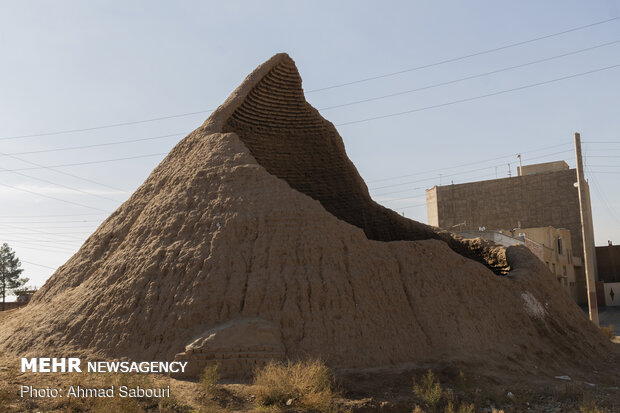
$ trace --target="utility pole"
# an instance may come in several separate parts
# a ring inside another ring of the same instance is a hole
[[[575,146],[577,177],[577,186],[579,194],[579,201],[582,232],[584,263],[589,309],[590,320],[598,327],[599,323],[597,300],[596,291],[594,261],[594,243],[590,204],[589,203],[589,192],[584,178],[582,158],[580,134],[575,132],[574,138]]]

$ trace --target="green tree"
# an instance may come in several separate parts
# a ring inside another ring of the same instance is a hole
[[[0,249],[0,287],[2,298],[2,311],[5,311],[5,297],[8,291],[17,289],[25,284],[28,280],[28,278],[21,278],[19,277],[23,271],[20,267],[21,263],[7,243],[4,243]]]

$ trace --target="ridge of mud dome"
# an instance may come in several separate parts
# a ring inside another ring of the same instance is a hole
[[[302,87],[302,80],[294,62],[286,53],[277,55],[255,70],[233,94],[237,96],[235,103],[227,101],[226,114],[215,113],[204,125],[209,125],[214,118],[220,118],[221,132],[233,132],[238,135],[254,157],[268,172],[284,180],[293,188],[319,201],[327,211],[339,218],[362,229],[369,239],[380,241],[439,239],[445,241],[453,250],[466,257],[481,262],[497,274],[506,275],[510,269],[503,248],[484,241],[473,242],[441,230],[403,217],[397,213],[378,204],[370,198],[368,189],[354,165],[347,156],[343,141],[333,124],[325,119],[305,99]]]

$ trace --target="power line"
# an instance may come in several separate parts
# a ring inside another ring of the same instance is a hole
[[[11,172],[16,171],[32,170],[41,169],[52,168],[65,167],[85,165],[94,164],[105,163],[119,161],[129,160],[159,156],[166,155],[166,153],[157,153],[155,154],[151,154],[143,155],[128,157],[107,159],[105,160],[93,161],[74,163],[62,164],[43,166],[37,167],[19,168],[7,170]]]
[[[83,235],[88,234],[92,234],[92,231],[88,230],[90,231],[79,231],[59,232],[54,232],[53,234],[54,236],[63,235],[68,235],[79,234]],[[34,235],[33,233],[17,232],[2,232],[2,234],[9,235]]]
[[[4,239],[4,241],[11,242],[27,242],[31,244],[46,243],[66,244],[69,243],[70,245],[75,243],[70,241],[56,240],[43,240],[23,239]]]
[[[56,220],[52,221],[13,221],[9,222],[10,224],[19,223],[30,223],[45,224],[50,223],[54,224],[61,223],[74,223],[95,222],[102,222],[99,220],[77,220],[61,221]],[[0,226],[4,223],[0,222]]]
[[[40,230],[41,229],[33,229],[31,228],[12,225],[13,224],[0,223],[0,225],[11,228],[29,231],[32,233],[41,234],[48,236],[58,236],[58,234]],[[80,242],[84,239],[71,236],[62,235],[61,237],[66,239],[63,241],[73,242],[77,241]],[[28,235],[35,235],[33,234],[25,234]]]
[[[15,248],[24,249],[29,249],[39,251],[49,252],[56,253],[75,253],[75,250],[63,250],[48,246],[47,248],[42,247],[24,242],[17,242],[13,244],[17,245],[17,247]],[[28,247],[27,245],[33,245],[32,247]],[[56,249],[51,249],[51,248],[55,248]]]
[[[90,228],[94,231],[96,228],[97,227],[94,228],[92,227],[98,224],[91,224],[93,225],[80,226],[82,225],[72,226],[47,226],[43,228],[47,229],[51,229],[56,228],[54,229],[60,228],[64,229],[71,228],[69,229],[80,228]],[[31,222],[21,222],[19,223],[26,224],[31,224]]]
[[[58,214],[36,215],[0,215],[0,219],[3,218],[29,218],[52,217],[65,217],[86,216],[103,215],[103,213],[89,213],[85,214]],[[55,221],[53,222],[57,222],[59,221]],[[84,221],[80,221],[78,222],[82,222]]]
[[[615,65],[609,66],[592,70],[571,75],[552,79],[545,81],[526,85],[514,88],[477,96],[444,103],[430,106],[423,107],[406,111],[362,119],[337,124],[334,126],[343,126],[360,123],[403,115],[452,105],[476,100],[499,95],[520,90],[522,90],[565,80],[599,72],[615,68],[620,67],[620,63]]]
[[[458,61],[473,57],[491,53],[502,50],[558,36],[592,27],[614,21],[620,19],[620,17],[616,17],[604,20],[547,35],[494,48],[457,57],[398,71],[356,80],[311,90],[305,92],[306,94],[361,83],[427,68]],[[20,135],[4,137],[0,137],[0,140],[4,140],[57,135],[89,131],[137,124],[190,116],[200,114],[210,113],[214,109],[196,111],[133,121],[128,121],[83,128],[68,129],[59,131]]]
[[[50,267],[48,266],[35,263],[34,263],[20,259],[21,262],[26,263],[30,265],[34,265],[37,266],[54,270],[58,269],[56,268]]]
[[[44,136],[50,136],[55,135],[89,131],[109,128],[132,125],[175,118],[183,117],[200,114],[209,113],[214,109],[210,109],[206,110],[159,117],[134,121],[116,123],[92,127],[71,129],[59,131],[42,133],[4,137],[0,137],[0,140],[17,139]]]
[[[467,163],[449,167],[438,168],[431,170],[393,177],[385,178],[369,181],[366,183],[372,183],[391,180],[418,175],[440,171],[451,169],[455,169],[460,167],[469,166],[491,161],[502,159],[515,157],[515,154],[508,155]],[[528,153],[537,152],[548,149],[569,145],[573,144],[566,142],[568,143],[564,143],[526,151],[521,152],[521,154]]]
[[[605,194],[600,188],[597,181],[596,177],[592,174],[592,181],[594,185],[595,190],[599,196],[600,199],[602,200],[605,207],[613,219],[620,223],[620,221],[610,206],[607,198]],[[586,169],[591,173],[592,173],[590,166],[591,165],[586,165]]]
[[[116,145],[120,145],[130,143],[160,139],[170,137],[175,137],[184,136],[188,134],[180,132],[179,133],[166,135],[162,135],[150,137],[135,139],[104,143],[98,144],[84,145],[65,147],[44,150],[28,151],[4,154],[0,152],[0,157],[4,156],[33,154],[44,153],[83,149]]]
[[[312,93],[361,83],[406,73],[462,60],[518,46],[542,40],[599,25],[620,19],[620,17],[616,17],[609,19],[551,34],[524,41],[513,43],[507,45],[461,56],[447,59],[436,62],[398,71],[376,76],[366,78],[311,90],[310,90],[305,93]]]
[[[37,167],[50,170],[54,172],[68,176],[104,187],[125,193],[128,192],[127,191],[102,183],[80,176],[62,171],[57,170],[52,167],[41,165],[37,163],[23,159],[13,155],[0,152],[0,155],[6,156]],[[6,171],[15,172],[4,168],[1,168]],[[33,179],[40,179],[25,175]],[[116,199],[112,201],[117,202]],[[106,199],[111,199],[107,198],[103,197]]]
[[[364,103],[370,102],[403,95],[460,82],[474,79],[524,67],[580,53],[615,44],[620,43],[620,39],[610,42],[558,55],[521,64],[507,67],[479,74],[469,76],[449,81],[434,84],[409,90],[351,102],[318,109],[321,111],[344,107]]]
[[[97,210],[109,213],[111,212],[99,208],[86,205],[58,198],[32,191],[5,184],[0,183],[0,185],[14,190],[25,192],[36,195],[42,197],[58,201],[74,205],[90,209]]]
[[[336,124],[336,126],[343,126],[403,115],[452,105],[481,99],[516,91],[535,87],[595,73],[620,67],[620,64],[609,66],[575,74],[526,85],[510,89],[503,90],[491,93],[472,97],[419,108],[406,111],[357,120]],[[45,168],[71,166],[91,164],[133,159],[165,155],[165,153],[158,153],[156,154],[142,155],[138,156],[87,162],[55,165],[51,166],[45,166]],[[12,169],[9,171],[20,171],[24,170],[41,169],[40,168],[24,168]]]
[[[407,200],[418,199],[425,198],[425,195],[421,195],[423,196],[410,196],[393,199],[386,199],[380,201],[382,202],[394,202],[398,201]]]
[[[370,188],[370,190],[375,190],[394,187],[401,186],[425,181],[434,180],[438,178],[434,175],[433,177],[425,178],[413,181],[403,183],[386,185],[385,186]],[[494,168],[497,166],[502,166],[505,164],[498,164],[469,170],[465,171],[456,172],[451,174],[444,175],[445,177],[449,177],[461,175],[471,172],[474,172],[487,169]],[[537,159],[541,158],[569,152],[572,152],[572,150],[565,150],[561,151],[530,158],[528,159]],[[387,195],[385,194],[379,194],[382,195]]]
[[[421,204],[407,205],[409,206],[397,207],[393,207],[393,208],[398,210],[411,208],[418,207],[426,205],[426,203],[419,203]]]
[[[434,84],[418,88],[380,96],[331,106],[317,109],[321,111],[364,103],[402,95],[460,82],[490,75],[552,60],[615,44],[620,43],[620,39],[601,44],[537,60],[492,71]],[[153,140],[171,137],[176,137],[186,135],[186,132],[178,132],[178,133],[128,140],[87,145],[83,145],[43,150],[18,152],[8,154],[0,153],[0,156],[8,156],[43,153],[101,147]],[[201,113],[203,112],[193,112],[190,114]],[[594,143],[604,143],[602,142],[591,142]],[[616,142],[605,142],[608,143],[618,143]],[[16,158],[25,162],[23,159]]]
[[[119,201],[115,199],[96,194],[89,193],[89,192],[78,188],[74,188],[63,184],[57,183],[40,178],[29,175],[19,172],[11,171],[5,168],[0,168],[0,172],[9,172],[35,180],[39,181],[67,189],[80,193],[96,197],[113,202],[118,203]]]

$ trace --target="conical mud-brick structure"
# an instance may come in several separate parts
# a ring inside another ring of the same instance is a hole
[[[286,54],[278,54],[256,69],[201,126],[180,142],[152,173],[142,186],[90,236],[78,252],[36,293],[30,304],[0,328],[0,349],[21,355],[73,355],[141,360],[189,360],[188,376],[195,375],[208,363],[219,363],[225,375],[247,375],[253,367],[269,360],[320,357],[334,368],[358,368],[410,362],[422,363],[447,362],[503,366],[516,371],[565,371],[570,366],[599,365],[610,345],[534,256],[520,246],[506,249],[476,240],[465,240],[405,218],[375,203],[349,158],[336,128],[305,101],[300,76],[294,63]]]

